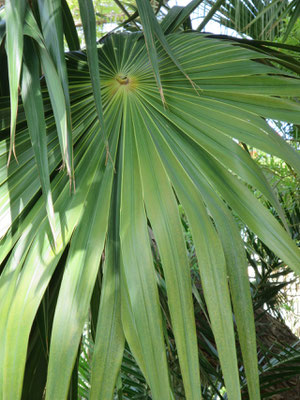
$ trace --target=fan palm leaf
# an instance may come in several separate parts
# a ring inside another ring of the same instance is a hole
[[[169,378],[156,273],[150,246],[149,229],[150,225],[160,254],[166,284],[169,308],[186,398],[198,400],[201,396],[198,354],[190,274],[178,204],[183,206],[191,227],[206,301],[229,399],[241,399],[230,293],[235,311],[251,399],[259,399],[259,392],[254,321],[246,267],[247,263],[241,240],[228,206],[285,262],[299,274],[299,251],[283,227],[252,194],[246,184],[257,188],[283,217],[279,203],[261,171],[237,141],[241,141],[283,158],[299,172],[299,156],[270,127],[263,118],[282,119],[299,124],[299,104],[290,98],[299,95],[300,81],[296,76],[283,76],[280,70],[261,62],[271,57],[232,43],[210,38],[196,32],[163,36],[155,23],[145,40],[141,33],[109,35],[97,53],[101,79],[101,97],[95,94],[100,79],[90,75],[95,69],[95,45],[88,45],[87,52],[71,52],[66,55],[66,69],[68,74],[76,191],[71,194],[68,174],[57,170],[68,156],[71,161],[68,115],[68,98],[60,83],[58,68],[32,14],[27,13],[24,31],[33,41],[41,60],[45,77],[41,81],[46,127],[45,145],[47,150],[54,215],[51,219],[52,231],[40,192],[41,184],[39,173],[46,160],[38,160],[32,138],[32,124],[25,105],[19,104],[15,147],[18,158],[7,165],[10,153],[8,129],[10,118],[9,98],[1,98],[0,189],[1,236],[0,259],[3,268],[0,279],[0,392],[3,399],[21,399],[28,346],[35,333],[35,320],[40,305],[54,280],[59,286],[51,334],[46,389],[46,399],[63,399],[67,397],[71,378],[101,261],[104,259],[96,338],[91,375],[91,399],[112,398],[126,340],[151,390],[153,399],[174,399]],[[159,37],[151,51],[149,45],[153,32]],[[56,269],[63,270],[61,279],[56,276]],[[162,86],[165,104],[161,103]],[[66,261],[60,261],[67,250]]]

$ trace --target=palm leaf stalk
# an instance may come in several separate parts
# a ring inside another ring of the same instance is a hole
[[[108,36],[99,50],[95,46],[96,41],[91,4],[80,2],[88,52],[69,51],[64,60],[50,42],[33,1],[32,10],[27,3],[22,31],[36,51],[31,53],[42,64],[41,92],[35,100],[45,107],[35,118],[45,122],[46,135],[40,143],[44,157],[38,158],[34,140],[33,121],[26,105],[25,90],[31,91],[30,85],[22,85],[16,125],[15,146],[18,161],[10,159],[10,98],[1,97],[0,188],[1,247],[0,308],[0,392],[2,398],[16,400],[29,393],[26,370],[29,360],[34,363],[35,338],[41,338],[46,358],[40,361],[41,367],[47,365],[47,376],[41,373],[46,399],[66,399],[71,388],[70,383],[77,358],[80,339],[93,297],[99,309],[91,374],[91,399],[112,399],[123,355],[125,339],[150,388],[153,399],[174,399],[173,389],[169,378],[162,317],[148,226],[152,228],[160,256],[166,283],[169,309],[186,398],[198,400],[201,396],[198,354],[190,272],[178,206],[179,201],[188,217],[195,246],[205,298],[229,399],[238,400],[241,395],[231,303],[232,299],[251,399],[260,399],[254,322],[245,251],[230,209],[295,272],[299,273],[299,250],[283,227],[253,195],[245,183],[257,188],[284,219],[280,205],[262,172],[237,141],[243,142],[286,160],[298,173],[300,169],[299,156],[270,127],[264,119],[273,118],[299,124],[299,104],[291,99],[299,94],[300,80],[260,61],[276,61],[275,57],[194,32],[164,34],[151,9],[137,2],[145,33],[121,33]],[[94,289],[100,266],[103,271],[101,291],[95,299]],[[39,189],[50,199],[46,171],[50,173],[51,200],[47,210]],[[57,30],[69,15],[64,12],[53,20]],[[74,164],[76,192],[70,193],[69,180]],[[47,295],[55,306],[53,321],[48,315]],[[35,322],[41,305],[45,305],[40,325]],[[10,32],[13,20],[7,15],[6,30]],[[11,102],[16,100],[16,86],[13,82]],[[7,54],[10,67],[12,54],[8,45]],[[28,352],[30,343],[34,343],[31,358]],[[60,29],[55,40],[63,40]],[[36,68],[24,70],[30,76]],[[66,172],[56,169],[66,164]],[[93,76],[98,61],[99,72]],[[44,321],[48,329],[41,330]]]

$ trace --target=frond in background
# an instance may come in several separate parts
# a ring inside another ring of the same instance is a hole
[[[205,0],[204,4],[210,6],[214,12],[206,22],[213,18],[223,26],[233,29],[241,35],[257,40],[265,40],[272,41],[284,31],[285,33],[284,38],[286,39],[300,14],[300,8],[297,0],[287,1],[289,0],[260,0],[256,1],[226,0],[217,1],[211,0]],[[288,24],[285,22],[288,20]],[[204,23],[202,27],[200,24],[202,30]]]

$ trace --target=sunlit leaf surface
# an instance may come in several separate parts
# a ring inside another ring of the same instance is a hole
[[[283,217],[281,208],[265,177],[241,144],[245,143],[285,159],[296,171],[300,171],[299,156],[268,125],[265,118],[277,118],[300,124],[300,105],[290,99],[299,94],[300,79],[282,75],[280,70],[264,63],[267,55],[194,32],[166,35],[167,48],[155,42],[159,72],[165,100],[163,105],[142,33],[110,35],[98,51],[105,132],[99,121],[85,52],[71,52],[66,55],[72,118],[76,191],[71,194],[66,172],[57,170],[61,164],[61,153],[48,93],[42,79],[44,107],[46,115],[48,161],[54,210],[55,248],[40,189],[40,180],[22,105],[19,109],[15,144],[18,160],[6,165],[9,154],[9,100],[2,99],[0,158],[0,218],[1,236],[0,259],[4,267],[0,279],[0,397],[6,400],[21,399],[28,344],[33,342],[36,315],[41,302],[58,288],[53,300],[55,308],[50,346],[45,349],[46,359],[50,354],[46,393],[48,400],[66,398],[99,267],[104,272],[96,336],[95,357],[92,366],[92,399],[112,398],[124,349],[124,336],[151,389],[153,400],[173,399],[172,386],[169,380],[162,319],[155,268],[151,251],[151,239],[157,243],[165,279],[172,326],[187,399],[198,400],[201,396],[198,354],[189,266],[177,203],[184,207],[194,239],[205,297],[229,399],[241,399],[231,302],[234,308],[251,399],[259,399],[255,334],[249,284],[246,273],[246,259],[232,211],[286,263],[299,274],[299,250],[283,227],[253,195],[248,185],[257,188]],[[193,83],[194,87],[166,52],[168,48]],[[106,368],[112,368],[111,381],[107,380]],[[108,162],[106,139],[111,156]],[[94,374],[99,374],[104,380],[98,381]]]

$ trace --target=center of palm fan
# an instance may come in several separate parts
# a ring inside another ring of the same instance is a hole
[[[120,76],[117,76],[116,79],[120,85],[126,85],[130,83],[130,81],[128,77],[127,76],[123,76],[124,75]]]

